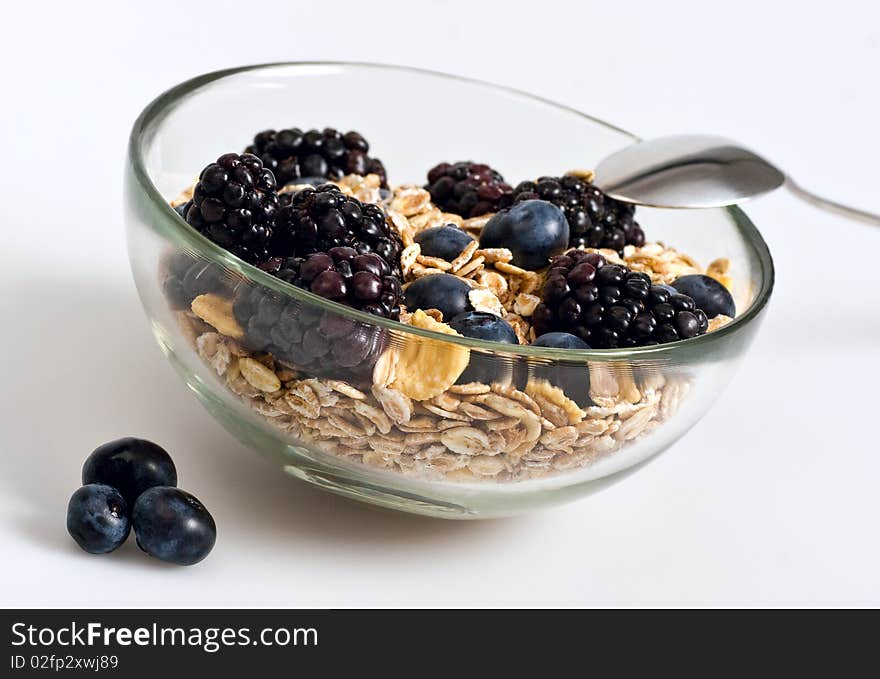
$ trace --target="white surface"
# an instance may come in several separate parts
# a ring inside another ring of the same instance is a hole
[[[197,73],[242,63],[325,58],[401,62],[493,80],[557,99],[644,135],[707,131],[739,139],[779,162],[807,186],[878,211],[880,8],[875,2],[844,2],[791,11],[766,2],[612,3],[512,3],[483,11],[476,2],[401,3],[401,9],[363,1],[349,14],[338,0],[332,19],[322,3],[105,3],[98,12],[74,3],[17,3],[4,15],[2,129],[2,362],[0,493],[0,605],[256,605],[321,606],[514,605],[749,605],[880,604],[880,455],[877,425],[880,320],[876,272],[880,231],[825,215],[780,192],[748,208],[776,254],[778,284],[767,320],[748,361],[711,413],[680,443],[628,480],[585,501],[523,518],[484,523],[450,523],[379,512],[320,492],[279,473],[221,431],[173,373],[149,333],[128,272],[121,221],[121,172],[127,133],[141,107],[166,87]],[[131,541],[116,555],[99,558],[80,553],[64,531],[64,511],[85,456],[100,442],[130,433],[155,439],[173,452],[183,485],[201,497],[217,518],[220,536],[214,553],[198,568],[174,569],[142,557]]]

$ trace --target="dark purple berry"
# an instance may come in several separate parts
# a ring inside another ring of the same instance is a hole
[[[458,214],[464,217],[474,217],[493,212],[512,204],[512,188],[504,180],[500,173],[485,164],[463,161],[452,164],[443,162],[437,165],[428,172],[426,188],[431,194],[432,201],[444,211]]]
[[[279,185],[310,183],[340,179],[343,175],[352,173],[364,175],[370,173],[379,175],[382,187],[387,187],[387,178],[384,166],[380,160],[368,156],[369,145],[362,135],[353,131],[343,134],[332,128],[326,128],[322,131],[315,129],[304,132],[297,127],[278,131],[268,130],[258,133],[246,151],[259,157],[267,168],[274,172]]]
[[[333,269],[334,265],[334,261],[328,254],[322,253],[313,253],[303,262],[299,269],[299,274],[303,281],[309,283],[313,281],[317,276],[326,271]]]
[[[310,287],[311,291],[320,296],[329,299],[338,300],[345,298],[347,291],[346,281],[342,275],[335,271],[326,270],[319,274],[311,283]]]
[[[310,374],[351,380],[358,384],[370,379],[373,365],[387,345],[388,333],[382,328],[358,322],[343,315],[255,285],[242,285],[235,291],[233,314],[244,331],[243,344],[253,351],[271,353],[277,358]],[[304,257],[283,257],[278,263],[275,275],[289,283],[350,307],[391,319],[399,318],[402,289],[401,280],[391,273],[390,264],[375,252],[360,254],[354,247],[339,244],[324,252],[314,252]]]
[[[246,153],[241,155],[235,154],[225,154],[204,169],[194,189],[193,198],[186,212],[187,222],[212,240],[249,263],[257,264],[269,258],[269,248],[273,233],[273,221],[279,203],[275,188],[275,180],[271,171],[264,168],[260,159]]]
[[[173,309],[189,309],[193,300],[199,295],[209,293],[228,294],[234,285],[233,280],[221,266],[198,259],[192,254],[186,251],[180,250],[172,253],[166,258],[167,276],[163,282],[163,292]]]
[[[359,271],[352,276],[352,287],[354,295],[357,299],[367,302],[372,302],[379,298],[382,293],[382,284],[379,276],[368,271]]]
[[[602,256],[580,250],[573,250],[552,259],[542,291],[542,301],[535,310],[532,319],[533,326],[539,338],[549,334],[561,332],[578,337],[596,349],[643,346],[691,338],[706,332],[709,322],[690,297],[652,284],[647,274],[631,271],[624,266],[606,263]]]
[[[378,277],[386,275],[390,273],[389,265],[382,257],[375,253],[367,253],[365,254],[357,255],[352,262],[353,269],[358,272],[368,272],[373,274]]]
[[[700,323],[696,316],[689,311],[680,311],[675,318],[675,327],[679,336],[683,339],[688,339],[697,336],[700,332]]]
[[[353,270],[357,270],[356,259],[359,255],[372,257],[373,267],[368,269],[377,275],[393,274],[400,277],[399,258],[403,245],[394,227],[389,224],[382,209],[372,204],[366,204],[344,194],[334,185],[326,184],[314,189],[304,189],[290,196],[287,203],[278,209],[274,222],[274,234],[271,245],[272,255],[284,258],[303,257],[315,252],[325,252],[337,263],[344,260],[350,262]]]

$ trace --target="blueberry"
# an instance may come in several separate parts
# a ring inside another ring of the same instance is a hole
[[[460,334],[467,337],[508,344],[519,344],[515,331],[509,323],[492,313],[476,311],[471,311],[460,314],[449,321],[449,325]],[[458,385],[472,382],[508,384],[513,377],[512,369],[515,362],[509,357],[484,353],[472,349],[468,366],[457,381]]]
[[[439,258],[451,262],[460,254],[468,244],[474,240],[472,236],[452,225],[446,225],[423,230],[415,236],[415,242],[420,244],[422,255]]]
[[[513,254],[513,264],[522,268],[533,270],[545,267],[551,257],[564,251],[567,246],[569,238],[569,227],[564,212],[554,204],[540,200],[525,200],[508,209],[501,210],[486,223],[481,232],[480,243],[481,248],[508,248]]]
[[[192,565],[204,559],[214,546],[216,539],[216,526],[213,518],[206,508],[192,495],[175,487],[158,486],[145,491],[135,503],[132,515],[132,523],[139,547],[148,554],[161,560],[182,565]]]
[[[519,344],[518,339],[512,326],[506,321],[492,313],[477,311],[471,311],[457,315],[448,322],[451,327],[462,335],[473,338],[510,344]]]
[[[147,440],[128,437],[106,443],[94,450],[84,464],[82,472],[82,484],[100,483],[111,486],[119,491],[131,508],[142,492],[154,486],[177,486],[177,473],[172,459],[163,448]]]
[[[433,274],[418,279],[409,285],[405,292],[404,303],[409,311],[420,309],[424,310],[433,308],[441,311],[445,320],[450,319],[472,309],[468,296],[471,287],[462,279],[449,274]]]
[[[73,494],[68,504],[67,519],[67,530],[81,548],[89,553],[100,554],[111,552],[120,546],[126,539],[130,531],[130,522],[128,514],[128,506],[124,498],[115,488],[101,484],[89,484],[81,487]]]
[[[715,279],[705,275],[695,274],[683,276],[673,281],[672,286],[678,292],[693,298],[697,308],[703,310],[709,319],[719,315],[723,315],[733,318],[736,313],[734,300],[727,288]]]
[[[533,364],[531,372],[535,379],[544,379],[563,390],[566,395],[573,400],[581,407],[586,407],[592,404],[589,394],[590,388],[590,379],[588,367],[585,363],[579,363],[559,361],[549,364]],[[533,342],[532,346],[567,349],[590,349],[589,345],[577,336],[562,332],[552,332],[541,335]]]
[[[578,349],[590,349],[589,345],[578,337],[569,333],[561,332],[552,332],[541,335],[532,342],[532,346],[537,346],[551,348]]]

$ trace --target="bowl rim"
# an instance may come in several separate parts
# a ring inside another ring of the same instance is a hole
[[[514,88],[478,79],[410,66],[369,62],[343,61],[291,61],[263,63],[222,69],[195,76],[170,88],[156,97],[144,108],[135,121],[129,136],[127,162],[137,184],[152,206],[158,222],[152,226],[179,246],[184,245],[203,259],[235,272],[254,283],[279,293],[368,325],[387,328],[400,335],[411,335],[440,342],[459,345],[489,353],[571,361],[671,360],[680,354],[701,348],[706,350],[743,329],[759,316],[769,300],[774,286],[775,270],[769,248],[758,230],[743,210],[736,205],[725,208],[747,245],[756,257],[761,269],[761,285],[748,309],[723,327],[695,338],[652,346],[610,349],[565,349],[505,344],[461,336],[454,336],[412,326],[366,313],[323,298],[279,279],[242,260],[190,227],[163,197],[147,171],[142,151],[149,132],[158,128],[162,121],[185,98],[213,82],[245,73],[278,69],[326,67],[400,72],[453,80],[530,100],[568,113],[622,135],[635,142],[639,137],[608,122],[547,98]]]

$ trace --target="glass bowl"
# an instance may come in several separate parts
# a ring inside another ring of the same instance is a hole
[[[294,476],[342,495],[389,508],[450,519],[504,516],[585,496],[627,475],[678,440],[710,408],[747,351],[770,297],[774,275],[771,257],[759,232],[741,209],[679,211],[639,208],[638,219],[650,239],[671,245],[702,263],[726,257],[738,314],[732,322],[697,338],[652,347],[577,351],[500,344],[444,334],[367,315],[300,290],[236,258],[189,227],[169,204],[206,164],[223,153],[241,150],[258,130],[294,126],[359,130],[388,168],[390,184],[421,184],[427,169],[438,162],[471,159],[492,163],[512,182],[588,167],[637,138],[617,128],[561,105],[503,87],[411,68],[349,63],[286,63],[233,69],[201,76],[176,86],[149,104],[134,124],[126,163],[125,202],[130,261],[140,297],[162,350],[198,398],[227,430]],[[465,385],[453,383],[464,365],[478,369],[483,381]]]

